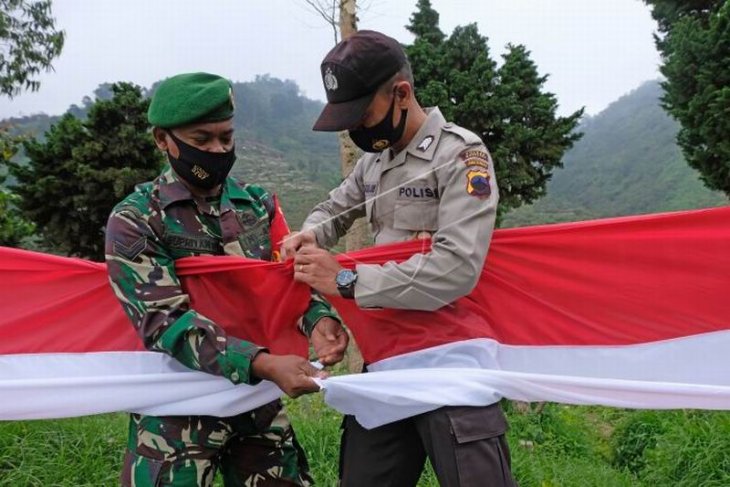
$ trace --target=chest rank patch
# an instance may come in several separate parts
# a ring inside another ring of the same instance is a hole
[[[426,137],[418,144],[417,149],[418,149],[423,152],[427,151],[430,146],[433,142],[434,141],[434,137],[430,135]]]
[[[474,196],[480,199],[487,199],[491,195],[490,176],[489,171],[488,156],[486,152],[478,149],[468,149],[459,154],[467,168],[466,178],[467,178],[466,190],[469,195]]]

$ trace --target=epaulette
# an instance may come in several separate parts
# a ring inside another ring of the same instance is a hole
[[[113,213],[119,213],[125,211],[129,211],[138,216],[142,217],[144,213],[148,213],[152,210],[149,208],[153,189],[153,182],[147,182],[136,185],[134,192],[128,195],[113,208]]]
[[[456,135],[462,139],[466,145],[470,145],[483,144],[483,142],[479,136],[473,132],[455,124],[449,122],[443,125],[442,128],[443,131]]]

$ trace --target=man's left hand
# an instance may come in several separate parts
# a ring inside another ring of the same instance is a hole
[[[343,360],[344,356],[349,340],[349,335],[338,320],[328,317],[322,317],[316,324],[314,328],[310,339],[315,353],[317,354],[318,359],[323,366],[333,365]]]
[[[337,274],[342,268],[333,255],[328,251],[324,249],[309,247],[301,247],[294,257],[294,276],[295,280],[305,283],[320,293],[327,295],[339,295],[335,279]]]

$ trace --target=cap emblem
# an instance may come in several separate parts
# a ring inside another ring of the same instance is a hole
[[[338,80],[334,75],[329,67],[326,70],[324,77],[324,83],[327,90],[334,91],[338,89]]]

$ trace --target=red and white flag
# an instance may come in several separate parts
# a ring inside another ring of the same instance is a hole
[[[356,415],[364,426],[371,427],[447,405],[489,404],[501,398],[641,408],[685,408],[730,409],[730,235],[730,207],[495,231],[486,267],[473,293],[434,313],[393,310],[359,310],[351,300],[332,300],[357,339],[371,373],[333,377],[323,381],[326,401],[338,410]],[[0,393],[6,399],[0,406],[0,419],[62,417],[122,410],[159,414],[237,414],[281,394],[272,384],[234,386],[224,379],[186,369],[163,354],[144,351],[108,284],[104,264],[0,248]],[[269,346],[274,352],[306,354],[306,342],[292,325],[307,303],[308,289],[292,280],[291,263],[270,263],[230,257],[180,259],[176,265],[195,308],[221,323],[229,333]],[[340,256],[343,265],[404,260],[423,248],[416,242],[372,248]]]

